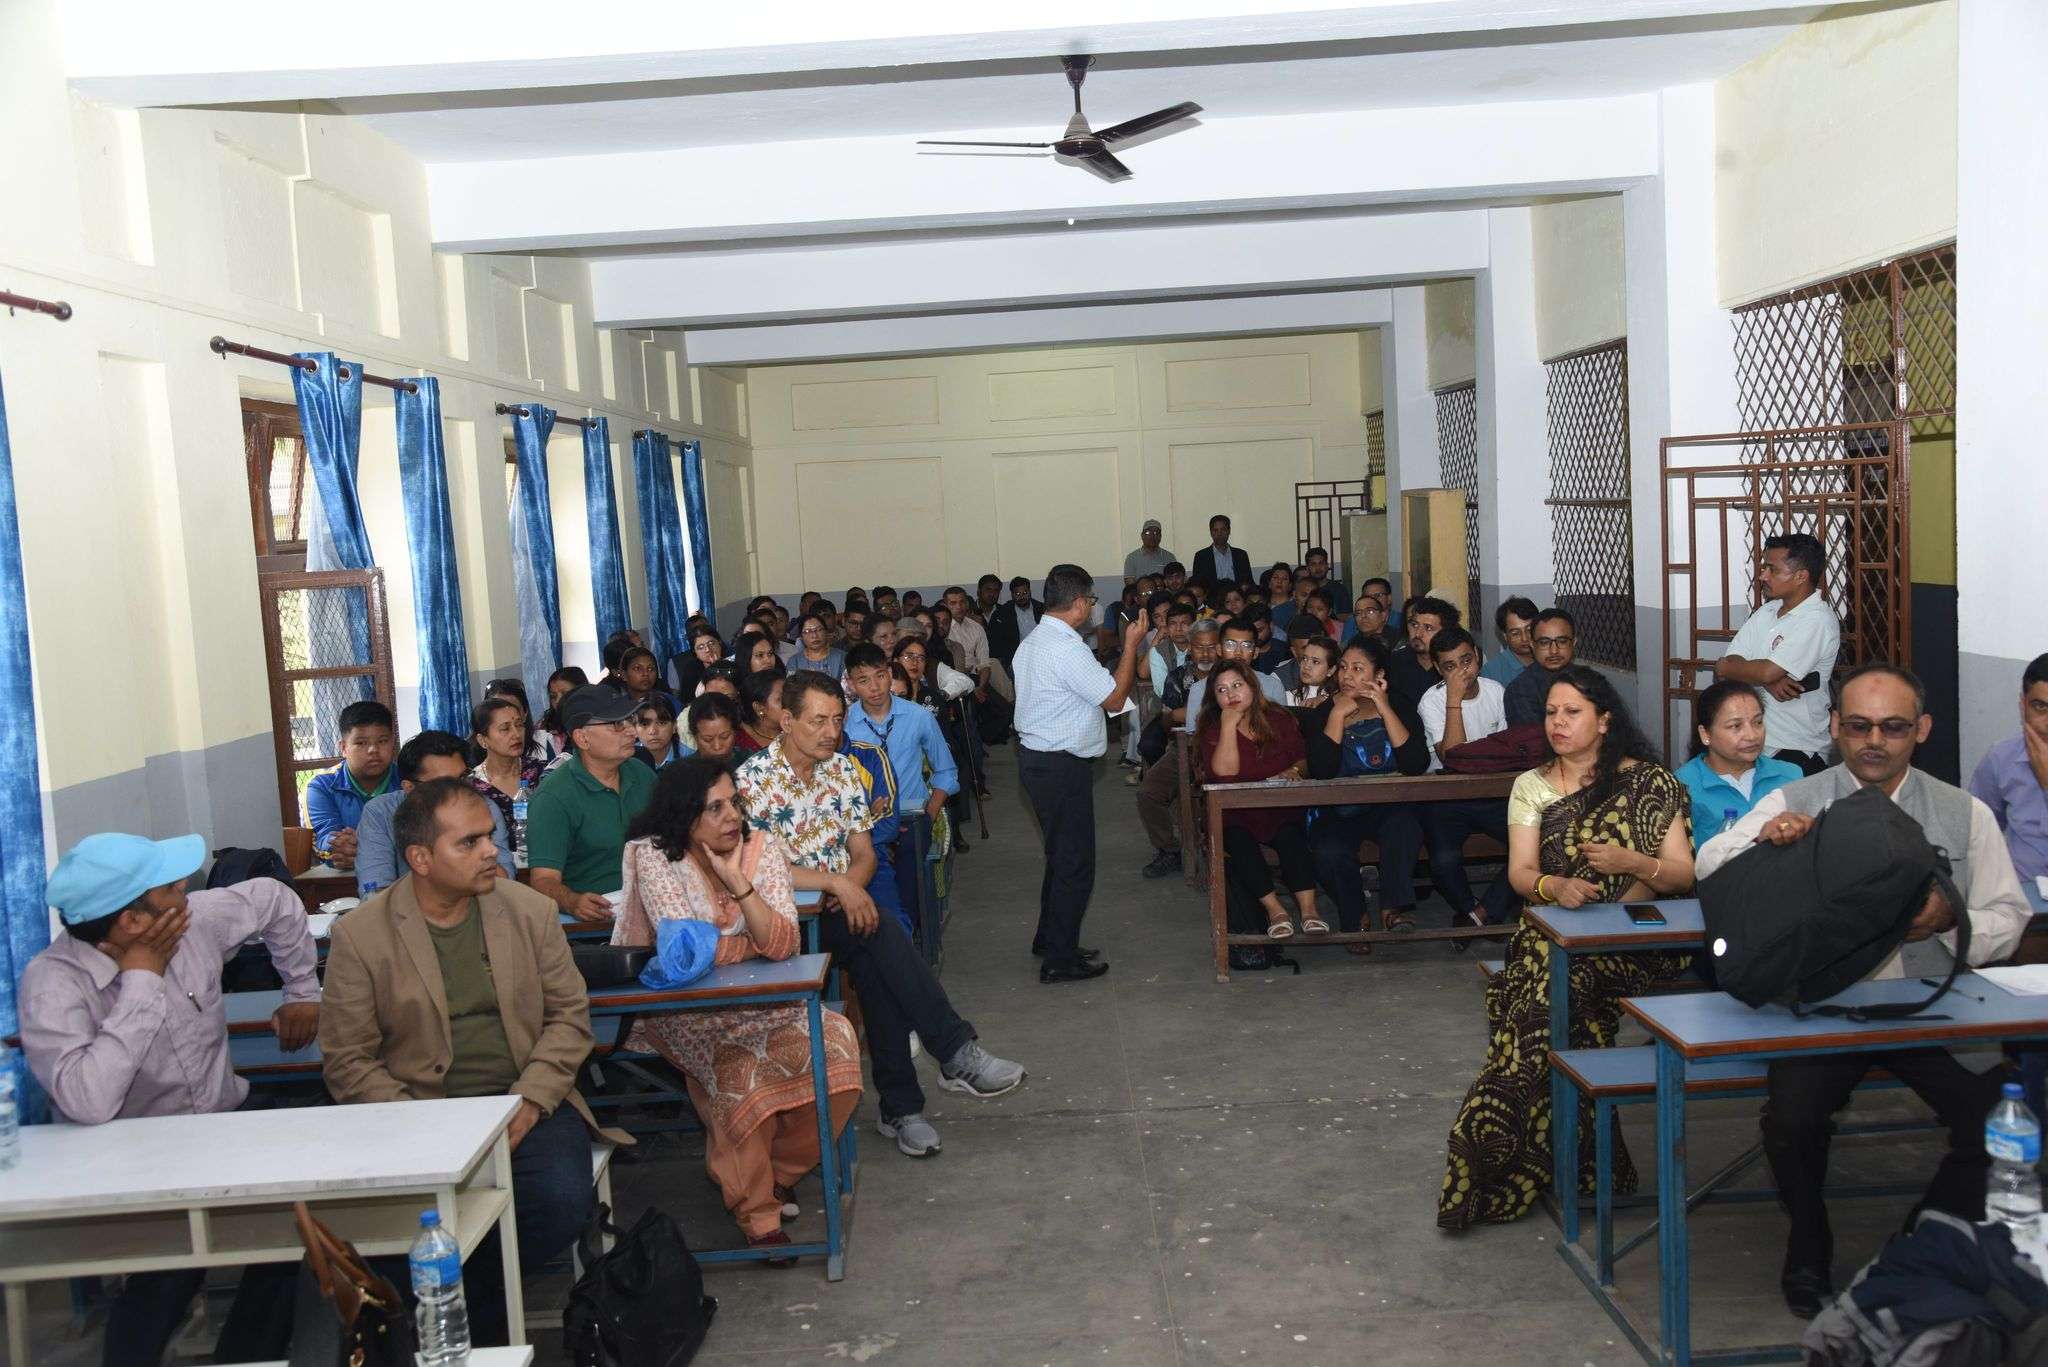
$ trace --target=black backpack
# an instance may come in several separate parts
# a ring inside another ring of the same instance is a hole
[[[1929,842],[1920,824],[1876,788],[1862,788],[1825,808],[1806,837],[1788,845],[1756,844],[1699,882],[1698,890],[1715,983],[1748,1006],[1782,1003],[1799,1016],[1818,1014],[1860,1020],[1918,1017],[1946,993],[1968,958],[1970,918],[1952,879],[1946,853]],[[1920,1002],[1813,1007],[1867,977],[1895,952],[1933,889],[1938,887],[1956,912],[1956,955],[1945,980]]]
[[[226,847],[213,852],[213,862],[205,884],[208,889],[222,888],[259,878],[272,878],[292,888],[294,883],[282,856],[271,848]]]
[[[622,1234],[610,1221],[610,1208],[600,1204],[579,1245],[585,1272],[576,1281],[563,1315],[564,1345],[573,1367],[686,1367],[702,1344],[719,1304],[705,1293],[701,1269],[674,1220],[659,1209],[646,1209],[631,1230]],[[598,1252],[600,1233],[617,1240],[609,1252]]]

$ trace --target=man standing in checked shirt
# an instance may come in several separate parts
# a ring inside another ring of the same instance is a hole
[[[1043,831],[1045,857],[1040,916],[1032,951],[1041,956],[1040,983],[1080,981],[1102,976],[1110,966],[1079,944],[1080,928],[1092,890],[1095,856],[1092,761],[1107,750],[1106,713],[1120,711],[1132,689],[1146,619],[1134,618],[1124,630],[1115,674],[1101,667],[1082,634],[1097,600],[1091,575],[1075,564],[1055,564],[1046,577],[1040,623],[1018,647],[1013,663],[1020,776]]]

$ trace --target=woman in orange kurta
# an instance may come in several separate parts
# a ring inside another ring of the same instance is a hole
[[[752,1246],[787,1244],[780,1220],[797,1213],[792,1189],[820,1160],[807,1015],[802,1007],[792,1005],[658,1015],[635,1024],[626,1047],[654,1050],[682,1071],[707,1137],[706,1166]],[[772,832],[746,833],[731,776],[714,762],[692,757],[663,768],[652,803],[634,822],[624,851],[622,903],[613,934],[615,944],[652,945],[660,919],[693,919],[711,923],[721,932],[715,962],[723,966],[755,957],[784,960],[800,946],[798,925],[786,853]],[[825,1011],[827,1078],[834,1134],[842,1131],[861,1094],[858,1046],[849,1022],[837,1012]]]

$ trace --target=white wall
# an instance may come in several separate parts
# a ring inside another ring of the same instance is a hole
[[[1208,515],[1227,510],[1235,521],[1234,539],[1260,567],[1296,555],[1293,484],[1298,480],[1360,478],[1365,470],[1356,331],[1283,337],[996,353],[753,369],[748,372],[761,587],[764,592],[839,591],[853,583],[923,587],[972,580],[985,571],[1039,578],[1058,560],[1075,561],[1099,573],[1118,573],[1147,516],[1165,523],[1164,545],[1188,561],[1205,541]]]
[[[1427,372],[1429,389],[1437,390],[1475,380],[1477,373],[1477,354],[1475,312],[1475,285],[1471,277],[1429,282],[1422,291],[1427,328]]]
[[[1530,209],[1534,257],[1535,321],[1539,354],[1546,361],[1622,338],[1627,332],[1623,250],[1624,229],[1621,195],[1610,195],[1540,204]]]

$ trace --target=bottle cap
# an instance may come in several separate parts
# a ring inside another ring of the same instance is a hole
[[[422,1227],[438,1227],[440,1223],[440,1217],[438,1209],[428,1209],[421,1212],[419,1222]]]
[[[2002,1088],[2002,1093],[2005,1098],[2018,1100],[2023,1098],[2024,1094],[2023,1086],[2019,1083],[2013,1082],[2006,1082]]]

